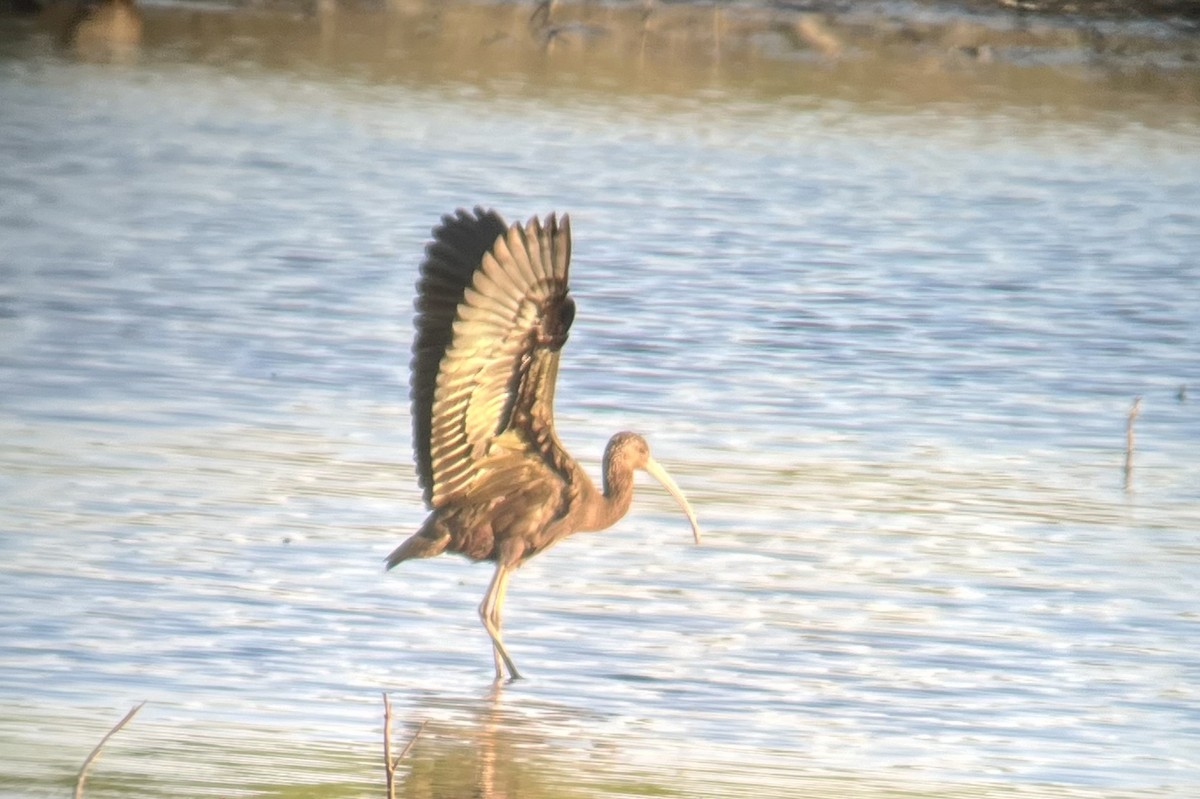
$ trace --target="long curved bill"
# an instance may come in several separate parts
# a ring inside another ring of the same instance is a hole
[[[696,544],[701,544],[701,534],[699,525],[694,512],[688,501],[676,483],[656,460],[652,457],[647,457],[644,468],[652,476],[660,482],[685,513],[692,527]]]

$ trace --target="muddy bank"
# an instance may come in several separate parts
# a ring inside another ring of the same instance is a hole
[[[918,4],[943,6],[951,11],[970,11],[980,13],[1000,11],[1021,13],[1032,16],[1057,16],[1096,20],[1144,20],[1151,19],[1182,23],[1200,21],[1200,3],[1195,0],[918,0]]]
[[[1200,106],[1200,0],[1094,0],[956,0],[749,2],[492,2],[482,0],[259,0],[247,5],[180,2],[139,5],[141,52],[218,63],[252,62],[275,67],[325,69],[372,81],[445,82],[681,93],[716,88],[749,91],[760,97],[805,94],[917,104],[946,101],[1121,110],[1132,104],[1168,104],[1184,115]],[[40,29],[53,30],[65,6],[61,4],[41,12]]]
[[[981,60],[1002,60],[1015,63],[1103,61],[1111,65],[1186,68],[1200,63],[1200,0],[866,0],[800,0],[796,2],[565,2],[494,3],[452,3],[461,7],[495,5],[508,24],[498,24],[492,36],[529,36],[535,43],[552,47],[579,38],[594,46],[604,39],[618,47],[633,41],[641,48],[690,46],[713,54],[753,50],[772,57],[846,59],[874,54],[882,50],[919,56],[941,53]],[[443,12],[430,3],[391,0],[389,8],[433,23]]]

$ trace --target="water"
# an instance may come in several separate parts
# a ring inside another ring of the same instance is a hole
[[[732,91],[631,94],[395,81],[159,54],[125,65],[83,63],[37,49],[8,49],[0,63],[0,507],[0,796],[61,796],[98,738],[134,703],[149,702],[94,766],[88,796],[379,795],[382,691],[394,702],[396,741],[429,724],[400,775],[402,796],[966,796],[1185,797],[1200,789],[1200,628],[1194,593],[1200,574],[1200,125],[1187,108],[1151,125],[1140,112],[871,103],[807,96],[760,101]],[[528,679],[492,691],[490,653],[474,612],[491,570],[448,557],[382,573],[382,557],[424,518],[411,463],[406,393],[414,270],[429,229],[443,212],[481,202],[516,218],[569,209],[576,237],[573,285],[580,310],[560,375],[558,418],[563,440],[593,470],[612,431],[640,429],[692,499],[707,534],[699,549],[672,501],[647,481],[628,519],[602,535],[578,537],[535,559],[513,579],[505,618],[509,650]],[[1142,396],[1132,490],[1123,490],[1125,413]]]

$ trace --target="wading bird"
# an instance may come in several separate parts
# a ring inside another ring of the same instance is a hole
[[[560,355],[574,317],[575,305],[567,290],[571,244],[569,218],[552,216],[508,227],[495,211],[479,209],[444,217],[428,245],[418,284],[411,378],[413,436],[417,475],[431,512],[419,530],[387,556],[387,569],[409,559],[431,557],[448,551],[497,565],[478,612],[492,643],[497,680],[521,677],[501,638],[502,611],[509,575],[526,560],[575,532],[604,530],[626,514],[632,499],[634,469],[643,469],[659,480],[686,513],[698,544],[701,534],[694,513],[677,485],[651,456],[645,439],[624,431],[610,438],[603,457],[603,491],[598,491],[581,466],[565,451],[554,430],[553,403]]]

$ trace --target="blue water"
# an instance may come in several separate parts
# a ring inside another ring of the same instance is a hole
[[[150,701],[96,765],[92,795],[241,795],[271,786],[338,783],[338,795],[377,795],[380,691],[391,695],[399,726],[431,721],[425,752],[464,744],[484,763],[533,763],[582,795],[636,795],[653,785],[686,796],[1190,796],[1200,789],[1200,357],[1200,125],[1153,126],[1116,113],[1062,119],[1033,110],[919,109],[814,101],[578,96],[371,83],[318,75],[151,60],[120,66],[10,53],[0,66],[0,795],[59,796],[101,734],[134,703]],[[561,438],[595,474],[605,439],[620,428],[642,431],[694,503],[707,537],[698,548],[670,499],[646,481],[630,516],[610,532],[571,540],[533,561],[512,580],[505,638],[526,679],[492,695],[490,653],[475,612],[491,570],[446,557],[382,573],[382,558],[424,518],[411,462],[406,378],[415,269],[430,228],[445,211],[479,202],[517,219],[556,210],[572,213],[577,321],[564,356],[557,403]],[[1126,413],[1142,397],[1130,490],[1123,480]]]

